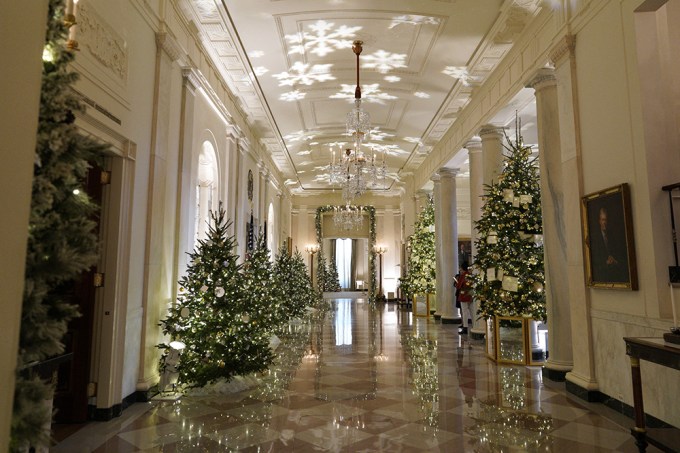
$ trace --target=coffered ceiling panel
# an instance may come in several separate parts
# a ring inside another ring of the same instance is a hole
[[[250,122],[263,137],[262,142],[283,174],[290,189],[299,194],[333,190],[326,177],[333,149],[337,154],[350,140],[345,134],[345,117],[352,107],[356,82],[356,57],[351,48],[353,40],[363,40],[363,51],[360,57],[360,84],[362,88],[362,105],[371,116],[373,131],[368,151],[386,159],[390,178],[384,187],[396,189],[398,180],[415,169],[452,124],[473,95],[475,86],[482,84],[511,47],[513,40],[538,11],[540,0],[380,0],[180,0],[181,9],[196,26],[199,35],[235,96],[239,97]]]

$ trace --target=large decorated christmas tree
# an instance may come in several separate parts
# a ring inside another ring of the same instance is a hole
[[[419,215],[415,225],[415,231],[409,238],[410,254],[408,258],[407,274],[404,278],[400,279],[402,292],[410,296],[418,294],[435,293],[436,279],[435,239],[434,226],[434,200],[429,196],[426,205]]]
[[[70,319],[77,315],[77,308],[70,303],[68,294],[73,282],[96,262],[98,255],[98,240],[94,218],[99,208],[87,197],[84,186],[91,162],[96,161],[105,147],[79,134],[74,122],[74,113],[84,109],[70,87],[78,76],[68,68],[75,55],[67,48],[66,33],[70,22],[65,20],[62,1],[50,0],[43,58],[43,67],[40,104],[26,262],[26,277],[23,301],[10,449],[14,451],[49,445],[49,432],[44,430],[53,415],[45,402],[52,399],[54,390],[53,385],[42,380],[33,370],[32,365],[64,352],[62,340]]]
[[[219,210],[211,213],[212,220],[206,239],[200,240],[196,250],[190,254],[190,263],[186,275],[181,278],[177,303],[170,307],[168,316],[161,321],[163,332],[169,336],[170,342],[158,345],[164,351],[161,360],[161,371],[165,371],[167,358],[172,356],[177,347],[172,342],[181,342],[183,347],[178,363],[174,366],[178,375],[178,383],[191,387],[203,386],[214,381],[266,370],[273,358],[269,345],[272,331],[276,323],[275,288],[272,284],[271,271],[267,269],[268,253],[260,241],[243,267],[237,263],[238,257],[235,253],[235,240],[227,234],[228,225],[222,205]]]
[[[506,158],[505,167],[498,182],[486,187],[482,216],[475,226],[478,232],[476,247],[477,252],[473,270],[473,285],[475,298],[479,301],[479,315],[487,319],[495,315],[530,316],[537,320],[546,320],[544,284],[544,270],[542,236],[542,221],[538,169],[536,159],[531,157],[531,147],[524,146],[518,125],[514,142],[506,136]]]

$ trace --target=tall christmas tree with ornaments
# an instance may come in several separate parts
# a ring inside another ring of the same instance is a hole
[[[504,169],[497,183],[486,186],[482,216],[475,226],[478,232],[476,244],[476,254],[472,275],[474,294],[479,303],[478,315],[487,319],[495,315],[510,316],[529,316],[537,320],[546,320],[544,268],[539,178],[536,158],[532,157],[531,148],[523,144],[520,125],[516,123],[516,132],[514,142],[506,136]]]
[[[435,293],[436,281],[436,268],[435,245],[434,219],[435,211],[433,197],[428,197],[426,205],[419,215],[415,225],[415,231],[409,238],[409,242],[410,252],[407,263],[407,274],[404,278],[400,279],[402,292],[411,296],[418,294]]]
[[[49,429],[52,413],[49,401],[53,399],[54,385],[40,377],[34,365],[65,352],[62,340],[70,320],[78,315],[78,308],[71,304],[73,282],[95,264],[98,258],[98,241],[96,216],[99,208],[89,199],[84,187],[91,162],[96,162],[104,152],[106,147],[78,133],[74,113],[85,109],[71,87],[78,75],[70,70],[69,65],[74,59],[74,52],[68,48],[67,32],[74,19],[65,15],[63,1],[49,0],[47,25],[43,55],[43,64],[32,195],[29,221],[25,277],[14,401],[12,417],[10,451],[27,451],[31,448],[46,448],[49,444]],[[13,368],[15,364],[3,364]]]
[[[269,346],[272,327],[272,316],[265,306],[274,292],[265,288],[269,283],[266,277],[260,278],[257,274],[261,269],[260,247],[254,250],[250,261],[244,267],[238,263],[238,257],[235,253],[235,239],[227,234],[228,224],[221,204],[218,211],[211,213],[212,220],[206,239],[198,241],[198,247],[189,255],[190,261],[186,275],[181,278],[177,303],[170,307],[168,316],[161,321],[162,330],[169,338],[169,342],[157,345],[163,352],[160,362],[161,372],[167,372],[168,360],[176,356],[180,348],[179,359],[172,362],[173,372],[178,373],[177,382],[188,387],[199,387],[218,380],[265,370],[274,358]]]
[[[326,259],[322,249],[321,248],[317,254],[317,274],[316,279],[317,285],[317,289],[321,292],[327,291],[326,287],[327,283],[328,273],[328,268]]]
[[[307,307],[316,307],[319,294],[312,286],[303,257],[297,249],[291,256],[288,252],[285,246],[282,246],[277,255],[274,263],[273,270],[274,279],[278,288],[280,289],[280,298],[282,305],[283,315],[285,319],[299,318],[303,316]]]

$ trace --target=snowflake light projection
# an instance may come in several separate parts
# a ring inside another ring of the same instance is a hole
[[[302,156],[311,154],[313,152],[310,150],[305,150],[297,152],[297,155]]]
[[[351,48],[353,39],[357,31],[361,30],[361,26],[351,27],[342,25],[334,29],[335,23],[320,20],[315,23],[308,26],[311,32],[304,31],[300,33],[285,36],[290,46],[289,54],[304,54],[306,50],[321,57],[323,57],[336,50]]]
[[[248,53],[249,58],[253,59],[262,57],[265,53],[263,51],[259,50],[254,50]]]
[[[400,81],[401,79],[401,77],[394,75],[389,75],[384,77],[384,80],[391,83],[395,83]]]
[[[381,141],[388,137],[394,137],[394,134],[390,134],[380,130],[379,127],[376,127],[371,129],[370,134],[369,134],[372,140]]]
[[[318,64],[312,65],[303,63],[298,61],[294,63],[288,72],[284,72],[272,75],[279,81],[279,86],[293,86],[299,84],[309,86],[316,82],[335,80],[334,76],[330,74],[330,69],[333,64]]]
[[[283,101],[292,102],[300,100],[305,98],[306,94],[306,92],[300,92],[299,90],[289,91],[291,92],[282,93],[279,98],[279,99]]]
[[[469,74],[466,67],[447,66],[441,73],[448,75],[453,78],[460,80],[465,86],[470,86],[470,84],[477,81],[477,78]]]
[[[391,53],[384,50],[378,50],[372,54],[364,57],[362,66],[365,68],[376,69],[379,73],[384,74],[394,69],[406,67],[405,60],[407,56],[406,54],[401,54]]]
[[[405,155],[409,153],[398,146],[399,145],[391,144],[387,145],[370,142],[370,143],[366,144],[366,147],[371,149],[375,151],[375,152],[379,154],[384,153],[390,156],[396,156]]]
[[[287,141],[290,142],[306,141],[310,141],[320,133],[316,131],[309,131],[302,130],[293,132],[282,137]]]
[[[390,100],[397,99],[397,97],[381,91],[378,83],[374,84],[368,84],[362,85],[362,101],[369,103],[373,103],[384,104],[384,100]],[[353,103],[355,99],[355,85],[351,85],[341,84],[342,91],[330,96],[333,99],[346,99]]]
[[[392,23],[390,24],[389,29],[391,29],[399,25],[437,25],[440,23],[440,19],[435,17],[428,16],[414,15],[400,15],[402,16],[397,16],[392,19]]]
[[[415,92],[414,95],[415,96],[419,98],[427,99],[431,97],[431,95],[427,93],[423,92]]]

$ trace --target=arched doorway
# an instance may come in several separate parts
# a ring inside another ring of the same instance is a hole
[[[198,162],[198,169],[196,193],[195,234],[194,243],[201,239],[206,238],[210,221],[210,211],[217,208],[218,201],[216,196],[218,187],[218,173],[216,153],[212,143],[206,141],[202,144]]]

